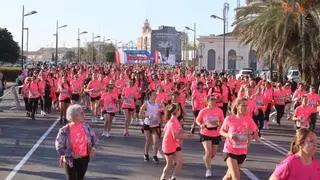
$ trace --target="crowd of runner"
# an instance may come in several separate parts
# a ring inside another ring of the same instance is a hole
[[[123,113],[125,117],[123,136],[130,136],[130,127],[132,123],[140,124],[142,132],[145,137],[144,160],[149,161],[150,148],[153,147],[152,158],[153,162],[159,162],[157,155],[161,144],[166,163],[160,179],[176,179],[183,165],[183,156],[181,152],[183,148],[183,139],[192,139],[199,130],[200,140],[204,150],[203,160],[206,169],[205,177],[212,177],[211,162],[215,157],[219,145],[224,138],[224,146],[223,150],[228,169],[223,179],[240,179],[240,167],[246,158],[250,141],[254,139],[259,142],[263,129],[269,129],[270,120],[279,125],[283,124],[282,120],[286,114],[286,119],[294,121],[298,133],[302,129],[307,129],[311,132],[315,130],[318,111],[317,108],[320,103],[320,97],[314,87],[301,83],[297,84],[293,81],[289,81],[284,84],[269,81],[265,79],[244,76],[236,79],[234,75],[220,74],[203,71],[197,71],[179,66],[141,65],[143,64],[127,65],[108,64],[102,65],[80,65],[74,64],[63,67],[50,67],[43,66],[37,70],[29,70],[22,86],[22,93],[26,106],[26,116],[35,119],[39,101],[41,108],[40,115],[45,116],[53,111],[58,111],[60,124],[67,124],[66,112],[69,106],[75,104],[80,104],[91,112],[91,120],[94,124],[99,119],[104,120],[104,130],[101,136],[110,137],[112,130],[112,123],[117,113]],[[186,107],[189,103],[192,107],[194,118],[189,132],[184,132],[184,122],[186,114]],[[174,169],[173,174],[169,173]]]

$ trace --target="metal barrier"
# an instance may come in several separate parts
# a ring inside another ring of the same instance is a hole
[[[10,96],[8,95],[12,94],[14,99],[15,105],[15,107],[11,108],[11,110],[15,109],[16,110],[22,110],[23,108],[20,103],[19,98],[17,91],[17,89],[23,87],[21,86],[14,85],[10,87],[7,89],[11,89],[9,90],[8,91],[4,93],[4,95],[0,97],[0,100],[7,96]],[[1,103],[3,101],[0,101],[0,105]]]

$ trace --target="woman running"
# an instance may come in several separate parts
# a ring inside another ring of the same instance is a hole
[[[275,106],[277,112],[277,116],[276,120],[279,126],[280,124],[281,126],[281,120],[284,114],[285,110],[285,105],[287,96],[286,95],[282,88],[282,86],[280,82],[277,86],[277,88],[274,92],[274,96]]]
[[[224,121],[220,130],[220,134],[226,138],[224,146],[223,152],[226,153],[225,160],[227,162],[228,170],[223,179],[223,180],[236,179],[240,179],[240,167],[246,159],[248,151],[248,147],[250,139],[253,136],[256,140],[260,140],[258,134],[258,129],[256,125],[252,119],[246,115],[248,103],[245,98],[239,98],[234,102],[232,109],[232,115],[226,117]]]
[[[303,128],[296,131],[296,135],[293,140],[291,144],[290,151],[289,155],[277,166],[275,170],[271,176],[269,180],[289,180],[293,179],[298,180],[306,179],[311,180],[318,180],[320,176],[320,161],[314,157],[317,150],[317,137],[315,133],[307,129]]]
[[[89,92],[90,99],[91,103],[92,118],[92,122],[97,122],[97,116],[99,104],[99,101],[101,97],[102,84],[101,81],[98,80],[98,74],[96,73],[95,72],[92,76],[92,80],[88,83],[86,91]]]
[[[302,104],[296,108],[294,112],[293,119],[295,121],[296,127],[297,129],[304,128],[310,128],[310,118],[312,111],[312,110],[308,105],[308,100],[306,96],[302,96],[301,99]]]
[[[320,103],[320,97],[316,92],[316,91],[315,87],[311,86],[310,87],[309,93],[306,94],[308,100],[308,104],[312,111],[311,117],[310,128],[312,131],[314,130],[316,126],[317,114],[317,107]]]
[[[274,95],[272,87],[270,82],[266,82],[263,91],[262,89],[263,93],[263,94],[265,101],[266,106],[264,120],[265,120],[264,123],[264,129],[269,129],[269,123],[270,115],[272,107],[273,101],[273,95]]]
[[[66,111],[70,104],[70,94],[71,92],[70,85],[67,79],[67,76],[63,76],[60,83],[59,82],[58,89],[59,95],[58,99],[60,103],[60,124],[64,123],[65,124],[67,123],[66,116]]]
[[[109,83],[106,88],[106,90],[103,94],[102,92],[101,100],[102,114],[104,118],[104,131],[102,134],[102,136],[110,137],[110,133],[112,125],[112,121],[114,118],[117,111],[117,108],[118,94],[113,91],[114,87],[113,83]]]
[[[136,87],[134,86],[133,79],[132,81],[131,79],[127,81],[127,85],[122,91],[122,97],[123,99],[122,108],[124,112],[125,118],[124,134],[122,135],[126,136],[129,136],[129,126],[131,122],[135,108],[135,99],[137,98],[138,94]]]
[[[29,103],[29,95],[30,89],[29,89],[31,81],[32,81],[32,78],[31,77],[27,77],[25,80],[23,85],[22,86],[22,95],[24,100],[26,113],[26,117],[30,117],[31,115],[31,109]]]
[[[80,95],[82,91],[83,81],[79,79],[77,74],[75,74],[73,75],[73,79],[70,83],[72,95],[71,93],[71,104],[78,104],[80,101]]]
[[[192,95],[192,106],[194,118],[193,124],[192,122],[190,133],[194,134],[196,122],[196,120],[200,111],[201,110],[206,107],[206,102],[207,92],[205,92],[203,88],[204,88],[204,84],[202,82],[198,82],[197,87],[194,91]]]
[[[145,117],[144,123],[142,129],[142,130],[145,135],[146,140],[145,145],[145,152],[144,159],[145,161],[149,161],[149,150],[152,143],[153,141],[153,151],[154,149],[153,156],[153,161],[156,163],[160,162],[159,161],[157,156],[159,148],[159,143],[161,134],[160,119],[160,108],[158,104],[156,102],[156,92],[152,90],[148,92],[148,99],[142,106],[140,110],[139,116],[141,117]]]
[[[40,92],[39,83],[38,85],[37,75],[34,75],[32,78],[32,80],[29,85],[28,87],[29,91],[28,100],[29,98],[29,107],[31,111],[31,115],[30,116],[32,120],[35,120],[35,114],[37,110],[38,106],[38,102],[41,96]]]
[[[164,153],[166,161],[166,165],[164,168],[160,179],[162,180],[166,180],[168,178],[169,174],[173,167],[175,161],[176,165],[170,178],[170,180],[176,180],[176,176],[179,174],[183,164],[183,156],[181,152],[180,140],[183,139],[191,138],[194,136],[191,134],[185,134],[177,118],[181,112],[178,104],[170,104],[167,108],[165,114],[165,118],[167,122],[164,128],[164,135],[162,143],[162,149]]]
[[[200,142],[202,143],[205,153],[203,157],[206,169],[205,177],[208,178],[208,177],[212,177],[211,162],[214,157],[215,157],[218,147],[218,146],[221,141],[221,137],[219,131],[224,119],[223,111],[220,108],[216,107],[215,100],[214,96],[208,96],[207,99],[207,107],[201,110],[196,120],[197,124],[201,127],[200,134]]]

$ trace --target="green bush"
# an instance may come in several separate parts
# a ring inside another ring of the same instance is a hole
[[[9,82],[15,82],[16,78],[21,74],[21,68],[19,67],[0,67],[0,71],[4,74],[5,79]]]

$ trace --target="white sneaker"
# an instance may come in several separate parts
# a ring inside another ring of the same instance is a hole
[[[100,135],[104,137],[105,136],[106,136],[105,132],[104,132]]]
[[[44,115],[44,113],[41,109],[40,115]]]
[[[105,136],[108,138],[110,138],[110,133],[106,132]]]
[[[103,121],[104,119],[104,117],[102,116],[100,116],[100,120]]]
[[[139,119],[139,125],[141,125],[141,127],[144,123],[145,122],[141,119]]]
[[[205,175],[206,178],[212,177],[212,171],[209,169],[207,169]]]
[[[43,116],[46,116],[47,115],[44,111],[43,114]]]

